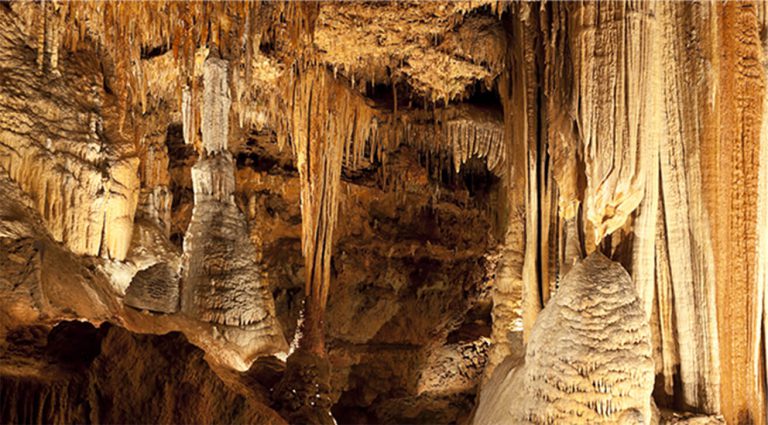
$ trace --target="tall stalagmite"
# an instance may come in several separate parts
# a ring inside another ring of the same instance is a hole
[[[284,338],[276,322],[274,302],[259,265],[255,263],[256,252],[248,236],[248,227],[245,218],[234,201],[235,184],[233,159],[228,149],[230,102],[228,80],[228,63],[223,59],[207,57],[204,67],[204,90],[202,108],[202,156],[192,168],[191,173],[194,192],[194,209],[184,242],[184,277],[181,304],[182,311],[197,319],[214,324],[214,332],[219,332],[226,340],[246,348],[251,361],[259,355],[276,353],[285,345]]]

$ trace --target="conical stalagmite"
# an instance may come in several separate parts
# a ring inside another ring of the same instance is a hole
[[[256,263],[256,252],[249,238],[245,218],[234,201],[234,162],[227,148],[230,103],[227,82],[227,61],[210,57],[205,62],[204,78],[206,85],[203,98],[202,157],[192,168],[192,179],[194,190],[194,208],[191,221],[184,240],[184,277],[181,310],[197,319],[215,324],[226,339],[235,344],[249,348],[252,355],[276,352],[285,347],[285,341],[275,317],[274,301],[261,271]]]
[[[498,368],[498,376],[489,381],[499,387],[486,386],[481,392],[479,405],[474,420],[474,424],[549,424],[572,423],[608,424],[623,423],[632,424],[651,423],[651,394],[654,378],[650,331],[643,309],[629,275],[619,264],[612,262],[599,253],[594,253],[571,269],[562,281],[559,289],[537,318],[526,351],[525,364],[515,371]]]

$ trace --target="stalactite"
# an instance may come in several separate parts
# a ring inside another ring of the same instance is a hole
[[[41,1],[36,14],[37,24],[39,27],[37,38],[37,66],[40,71],[56,74],[58,71],[58,61],[60,38],[60,23],[59,4],[51,1]]]
[[[0,400],[4,400],[0,405],[0,420],[4,423],[66,424],[86,421],[85,408],[77,396],[78,392],[82,391],[82,383],[61,381],[47,382],[41,379],[21,376],[0,376]]]
[[[710,100],[714,82],[693,86],[689,84],[689,75],[707,76],[707,65],[702,61],[687,61],[690,49],[705,50],[707,45],[707,11],[696,10],[693,5],[664,5],[660,11],[664,31],[664,102],[667,139],[659,148],[661,190],[666,230],[666,240],[674,305],[677,340],[680,360],[681,399],[685,406],[692,406],[708,413],[717,413],[720,409],[719,394],[720,376],[714,271],[709,265],[714,262],[707,215],[702,204],[702,181],[700,157],[703,151],[702,142],[712,127],[701,128],[700,122],[708,122],[707,111],[711,110]],[[703,27],[692,29],[679,24],[692,17],[692,22]]]
[[[462,165],[472,158],[486,158],[488,170],[495,171],[499,170],[505,161],[504,151],[501,147],[503,142],[503,132],[501,128],[492,124],[485,126],[478,125],[476,121],[451,120],[441,125],[445,144],[451,148],[454,169],[457,174],[460,170]]]
[[[291,140],[296,157],[301,184],[302,236],[302,249],[305,260],[307,304],[302,346],[319,356],[324,356],[323,316],[330,283],[330,263],[333,245],[333,233],[336,223],[342,162],[345,150],[356,148],[357,152],[350,154],[353,164],[360,156],[365,139],[360,140],[358,144],[352,145],[355,116],[354,106],[334,97],[340,90],[334,90],[336,82],[321,69],[309,68],[302,74],[293,90],[294,106],[292,118]]]
[[[134,108],[145,112],[151,102],[147,79],[152,77],[143,72],[142,49],[153,49],[163,45],[171,48],[178,69],[176,82],[179,87],[185,87],[194,76],[195,56],[198,49],[209,44],[221,47],[223,55],[239,66],[251,65],[249,52],[257,51],[267,19],[232,21],[227,16],[248,16],[255,14],[268,13],[259,11],[260,2],[228,2],[224,3],[159,1],[155,2],[139,2],[119,1],[104,3],[83,3],[67,1],[62,3],[63,35],[64,46],[74,51],[86,36],[92,37],[111,55],[115,65],[115,91],[120,100],[122,117]],[[191,89],[191,100],[197,98],[193,81]],[[179,91],[177,101],[184,103],[183,94]],[[277,8],[266,8],[275,14]],[[230,44],[242,48],[229,48]],[[241,110],[236,106],[235,111]]]
[[[638,205],[644,194],[645,170],[652,159],[649,148],[655,142],[647,115],[656,112],[649,107],[655,100],[649,89],[653,50],[650,45],[657,36],[653,32],[652,3],[581,3],[560,6],[569,9],[568,35],[573,64],[573,107],[568,103],[570,115],[575,113],[580,144],[583,150],[586,179],[583,209],[591,228],[588,233],[590,250],[607,235],[620,228]]]
[[[637,177],[637,185],[643,188],[643,199],[635,212],[633,227],[631,273],[646,314],[646,318],[650,320],[656,280],[655,265],[654,261],[657,250],[657,224],[660,194],[659,196],[659,147],[665,137],[664,112],[664,60],[663,56],[664,44],[664,22],[658,19],[652,19],[646,15],[638,19],[643,19],[643,28],[634,28],[644,39],[639,53],[644,56],[636,66],[645,68],[636,78],[643,79],[641,89],[645,94],[635,93],[643,98],[641,109],[634,123],[638,127],[637,132],[640,153],[642,157]],[[647,13],[656,14],[655,5],[650,5]],[[630,63],[625,66],[635,66]]]
[[[762,55],[757,3],[745,2],[738,4],[718,4],[716,8],[719,43],[716,54],[721,54],[715,76],[719,79],[716,95],[720,126],[716,136],[705,140],[702,146],[703,194],[710,217],[716,285],[716,300],[719,331],[722,412],[729,423],[764,421],[766,398],[764,379],[755,367],[760,361],[761,302],[758,298],[759,288],[757,276],[758,231],[757,210],[761,119],[766,80],[761,67]]]
[[[189,86],[184,86],[182,93],[182,102],[181,111],[183,131],[183,137],[185,144],[194,144],[195,129],[194,122],[194,118],[192,102],[193,102],[191,91]]]
[[[506,106],[512,114],[512,133],[513,153],[507,157],[514,157],[516,162],[511,165],[514,185],[511,189],[524,193],[525,217],[525,246],[522,275],[523,285],[522,297],[523,309],[523,333],[525,342],[541,307],[541,287],[540,276],[536,266],[539,247],[539,225],[540,215],[537,182],[540,140],[537,135],[539,109],[537,100],[539,95],[538,64],[536,41],[538,34],[538,11],[524,3],[517,10],[517,16],[513,21],[511,35],[513,39],[520,39],[511,52],[511,67],[512,71],[511,86],[512,94],[511,105]]]
[[[497,113],[482,108],[460,107],[451,107],[441,111],[436,117],[425,118],[420,114],[384,116],[376,117],[381,123],[378,128],[380,150],[385,153],[387,149],[403,144],[413,146],[430,157],[439,158],[444,155],[449,158],[452,172],[459,173],[463,165],[473,158],[484,160],[487,169],[498,176],[502,176],[506,171],[508,153],[505,147],[505,132],[502,117],[497,117]]]
[[[204,112],[201,116],[202,120],[203,136],[202,145],[205,155],[214,155],[226,152],[229,135],[229,113],[231,105],[227,74],[228,70],[227,62],[208,58],[205,65],[203,101],[202,107]]]
[[[583,195],[579,186],[580,163],[583,163],[583,155],[576,130],[577,108],[573,91],[574,68],[568,66],[569,62],[563,59],[569,50],[569,18],[568,9],[554,4],[551,8],[545,9],[546,14],[542,19],[544,23],[543,32],[546,47],[544,52],[546,66],[543,77],[543,90],[546,95],[547,139],[547,151],[553,162],[553,175],[558,187],[558,197],[559,215],[566,220],[572,220],[576,216]]]
[[[609,253],[630,271],[647,319],[654,325],[660,405],[725,414],[730,422],[764,421],[768,338],[768,279],[765,193],[768,187],[765,76],[766,5],[719,3],[592,2],[517,4],[489,1],[423,6],[430,17],[408,21],[414,26],[437,27],[418,36],[414,47],[403,31],[398,42],[417,53],[377,55],[390,61],[377,68],[355,54],[331,60],[315,36],[316,20],[333,19],[326,4],[294,2],[104,2],[42,1],[37,4],[0,6],[0,74],[0,169],[28,193],[52,237],[76,254],[108,257],[93,261],[130,264],[131,247],[164,235],[144,231],[155,224],[167,234],[171,220],[167,149],[162,138],[169,122],[182,121],[184,142],[201,152],[193,171],[194,213],[185,241],[187,282],[180,298],[184,315],[210,323],[202,326],[245,348],[262,328],[275,328],[273,306],[248,235],[248,223],[235,203],[234,141],[247,134],[274,132],[279,149],[292,145],[299,175],[307,303],[304,337],[311,352],[323,355],[323,314],[328,298],[342,173],[368,178],[373,169],[378,185],[403,204],[414,191],[409,174],[387,163],[389,154],[414,155],[429,177],[452,188],[482,163],[503,182],[491,205],[505,227],[498,233],[500,258],[493,285],[492,340],[487,372],[522,348],[540,309],[556,295],[559,282],[578,259],[593,251]],[[178,268],[143,264],[125,304],[170,313],[177,311],[174,291]],[[486,90],[497,84],[504,116],[492,107],[463,102],[475,89]],[[394,111],[367,96],[380,90],[380,83],[393,85]],[[461,32],[493,33],[488,46],[461,38]],[[150,134],[146,117],[161,113],[166,125]],[[602,416],[615,408],[601,402],[590,405]],[[250,196],[251,218],[257,217],[258,201]],[[80,48],[83,55],[58,54]],[[144,303],[154,296],[166,302]],[[119,294],[127,285],[113,285]]]

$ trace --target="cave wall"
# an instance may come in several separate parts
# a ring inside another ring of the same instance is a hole
[[[508,26],[518,41],[510,72],[506,115],[517,140],[525,139],[526,129],[537,128],[536,140],[528,153],[511,154],[517,170],[528,170],[508,194],[509,203],[536,212],[524,218],[526,251],[512,250],[500,261],[515,261],[521,281],[513,299],[522,301],[517,310],[524,338],[532,327],[535,316],[577,258],[598,249],[629,269],[654,330],[657,374],[656,402],[662,406],[724,414],[729,423],[764,422],[765,386],[761,335],[764,295],[762,278],[757,278],[760,249],[754,235],[761,224],[757,217],[763,91],[762,5],[745,2],[740,4],[658,3],[558,3],[539,8],[525,6],[513,7]],[[526,41],[531,27],[537,41],[526,57]],[[511,206],[510,230],[522,219]],[[528,112],[532,104],[538,110],[534,117]],[[510,308],[499,302],[499,314]],[[535,270],[524,277],[531,263]]]

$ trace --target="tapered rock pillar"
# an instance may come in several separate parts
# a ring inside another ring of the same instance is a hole
[[[602,424],[626,424],[651,423],[651,395],[654,379],[650,330],[641,304],[629,275],[621,266],[596,252],[572,268],[562,281],[559,289],[539,315],[532,330],[526,351],[525,364],[513,371],[502,366],[483,389],[473,423],[486,425],[497,424],[567,424],[579,423]]]
[[[246,220],[234,201],[235,179],[233,158],[227,147],[230,102],[227,83],[227,61],[209,57],[205,63],[202,114],[202,148],[201,157],[192,169],[194,196],[194,210],[184,241],[184,275],[181,303],[182,311],[200,320],[211,323],[229,342],[249,348],[250,355],[273,353],[284,348],[285,341],[275,316],[274,302],[267,283],[257,263],[255,249],[250,239]]]

